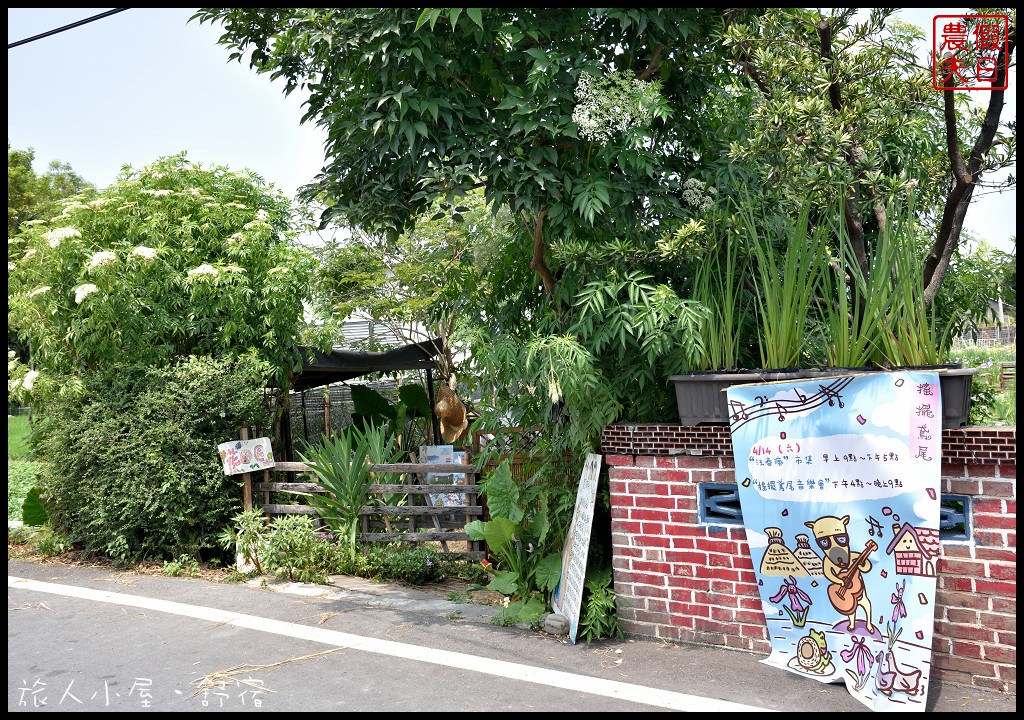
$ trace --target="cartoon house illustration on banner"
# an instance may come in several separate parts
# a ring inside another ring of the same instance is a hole
[[[917,575],[931,577],[936,576],[936,564],[940,547],[940,539],[938,529],[913,527],[908,523],[903,523],[901,527],[898,523],[893,525],[894,537],[885,550],[895,558],[896,572],[902,575]]]

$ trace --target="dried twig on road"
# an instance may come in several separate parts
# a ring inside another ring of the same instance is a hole
[[[263,670],[268,670],[291,663],[313,658],[336,652],[347,648],[339,647],[330,650],[284,660],[274,663],[261,665],[245,664],[235,666],[227,669],[214,672],[193,681],[189,684],[197,688],[189,697],[194,697],[208,690],[226,687],[230,681],[238,685],[246,685],[265,692],[277,692],[269,688],[241,679],[237,676]]]

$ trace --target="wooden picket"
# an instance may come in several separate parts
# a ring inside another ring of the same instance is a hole
[[[392,494],[406,494],[408,504],[398,506],[372,501],[361,509],[363,531],[357,534],[357,541],[364,543],[389,542],[438,543],[442,551],[456,553],[475,559],[482,559],[485,555],[482,542],[471,539],[463,527],[470,520],[483,518],[485,512],[479,501],[476,467],[470,464],[448,463],[398,463],[371,466],[374,475],[385,474],[408,475],[418,480],[411,483],[374,483],[367,488],[371,498]],[[282,482],[274,480],[272,473],[308,473],[312,470],[302,462],[278,462],[272,470],[264,470],[262,481],[254,482],[249,474],[243,475],[245,508],[250,509],[258,504],[268,516],[294,514],[316,514],[316,509],[302,502],[302,496],[289,495],[296,503],[274,502],[276,494],[288,495],[291,491],[325,493],[320,485],[310,482]],[[474,483],[465,485],[425,484],[420,480],[427,473],[446,473],[471,476]],[[428,495],[453,492],[467,497],[464,505],[434,507],[429,504]],[[449,548],[449,543],[465,544],[466,550]],[[254,493],[261,493],[261,502],[254,500]],[[399,529],[398,520],[403,520]]]

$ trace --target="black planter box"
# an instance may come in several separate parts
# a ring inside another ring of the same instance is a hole
[[[960,367],[939,371],[940,391],[943,412],[942,419],[942,429],[952,429],[967,426],[969,422],[973,376],[979,372],[979,368],[964,368]]]
[[[681,425],[722,424],[729,424],[729,414],[726,389],[734,385],[803,379],[808,376],[803,370],[771,370],[759,371],[753,370],[732,372],[701,372],[671,376],[670,380],[674,383]]]
[[[809,370],[717,372],[702,372],[670,376],[675,388],[681,425],[688,426],[707,424],[729,424],[729,413],[726,389],[734,385],[795,380],[876,371],[866,368],[824,368],[816,370]],[[980,371],[976,368],[966,368],[951,366],[939,369],[940,390],[942,406],[942,429],[965,427],[969,421],[972,377]],[[921,368],[900,368],[908,370]]]

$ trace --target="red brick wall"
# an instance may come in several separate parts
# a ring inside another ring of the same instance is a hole
[[[698,484],[710,482],[736,482],[728,426],[618,425],[606,428],[601,438],[611,489],[614,584],[618,596],[620,624],[628,634],[733,648],[769,654],[770,646],[743,526],[701,523],[698,517]],[[967,428],[943,431],[942,493],[972,496],[971,539],[942,542],[937,587],[932,675],[944,681],[1016,694],[1016,435],[1015,428]]]

